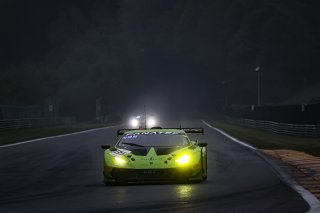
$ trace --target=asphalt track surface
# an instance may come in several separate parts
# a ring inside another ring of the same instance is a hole
[[[101,144],[114,144],[116,140],[116,131],[118,127],[105,128],[88,132],[12,146],[0,148],[0,213],[7,213],[57,213],[66,213],[70,212],[85,213],[124,212],[212,212],[216,213],[225,212],[229,213],[284,212],[296,213],[307,212],[309,208],[308,204],[293,190],[280,179],[270,166],[253,151],[234,142],[230,139],[206,126],[200,121],[178,122],[177,127],[181,122],[184,127],[201,127],[205,128],[205,134],[197,136],[201,142],[208,142],[208,180],[202,183],[184,184],[150,184],[111,186],[105,186],[102,180],[102,155]]]

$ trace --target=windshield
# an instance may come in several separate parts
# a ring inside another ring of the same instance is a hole
[[[144,146],[149,147],[154,146],[152,147],[171,146],[184,146],[189,144],[189,141],[186,135],[183,135],[171,132],[170,134],[167,133],[165,134],[157,132],[148,133],[150,134],[133,133],[125,134],[121,139],[118,144],[118,146]]]

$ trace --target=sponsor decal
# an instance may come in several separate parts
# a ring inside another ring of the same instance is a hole
[[[161,134],[168,135],[177,135],[180,133],[174,132],[168,132],[162,131],[164,132],[140,132],[127,134],[122,138],[125,139],[137,138],[138,135],[157,135]]]

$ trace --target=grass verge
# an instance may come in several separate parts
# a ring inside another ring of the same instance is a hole
[[[116,124],[112,124],[90,123],[75,123],[77,124],[67,125],[62,125],[49,127],[33,128],[23,129],[4,131],[6,132],[0,132],[0,145],[2,145],[16,142],[45,137],[53,136],[70,133],[82,131],[92,129],[114,125]]]
[[[316,156],[320,157],[320,138],[311,138],[299,137],[277,134],[275,134],[261,130],[234,125],[219,121],[210,121],[209,123],[213,126],[222,130],[238,139],[254,146],[261,149],[290,149],[300,151]]]

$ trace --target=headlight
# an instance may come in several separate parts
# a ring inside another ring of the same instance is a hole
[[[186,155],[183,155],[176,160],[174,160],[178,163],[184,165],[182,164],[187,164],[190,160],[190,156],[185,154]]]
[[[156,124],[156,122],[155,118],[150,117],[150,118],[147,119],[147,127],[150,128],[155,126]]]
[[[133,128],[138,128],[139,126],[139,120],[136,118],[132,118],[134,119],[131,119],[130,123]]]
[[[126,165],[127,161],[121,157],[120,156],[116,156],[114,157],[115,163],[115,165],[123,166]]]

